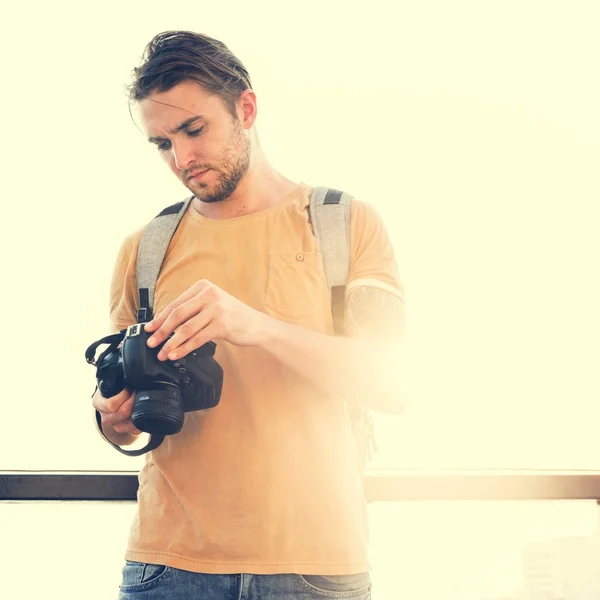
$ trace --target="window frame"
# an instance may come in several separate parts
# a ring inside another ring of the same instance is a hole
[[[430,471],[424,470],[418,471],[398,470],[378,472],[374,470],[367,473],[364,480],[365,496],[368,502],[385,501],[505,500],[594,500],[600,504],[600,471]],[[0,501],[137,501],[138,472],[131,471],[0,471]]]

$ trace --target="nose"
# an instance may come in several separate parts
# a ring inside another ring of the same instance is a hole
[[[183,170],[190,166],[195,160],[191,144],[181,140],[176,143],[174,141],[172,148],[173,155],[176,167],[180,170]]]

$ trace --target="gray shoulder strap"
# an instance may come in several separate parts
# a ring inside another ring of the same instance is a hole
[[[140,240],[137,256],[136,269],[136,276],[139,299],[138,322],[142,323],[151,320],[153,316],[154,296],[156,283],[170,242],[193,197],[193,195],[182,202],[177,203],[165,209],[151,221],[145,229]]]
[[[325,274],[330,292],[334,326],[336,333],[342,333],[344,303],[346,288],[350,266],[350,208],[353,198],[349,194],[333,189],[318,187],[313,190],[310,200],[310,217],[316,239],[323,258]]]
[[[345,296],[351,261],[351,252],[350,219],[352,196],[341,191],[320,187],[316,187],[310,199],[310,218],[320,251],[323,257],[324,268],[330,293],[334,330],[337,335],[343,335]],[[360,472],[364,473],[366,461],[370,459],[371,450],[376,448],[372,418],[368,410],[360,406],[348,406],[348,413],[356,441]]]

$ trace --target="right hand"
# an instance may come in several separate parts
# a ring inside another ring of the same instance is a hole
[[[133,404],[136,392],[125,388],[117,395],[107,398],[102,396],[98,388],[92,397],[92,403],[95,409],[100,413],[103,427],[107,427],[112,428],[116,433],[138,435],[142,433],[132,423],[131,416],[133,409]]]

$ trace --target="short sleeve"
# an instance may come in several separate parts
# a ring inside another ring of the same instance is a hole
[[[139,230],[126,238],[119,249],[115,262],[111,282],[109,308],[111,326],[113,331],[118,331],[137,322],[137,299],[136,276],[136,258],[140,239],[143,230]]]
[[[404,301],[404,287],[399,275],[394,250],[382,218],[372,205],[353,199],[351,206],[351,265],[348,279],[347,294],[357,287],[368,286],[380,288],[399,297]]]

